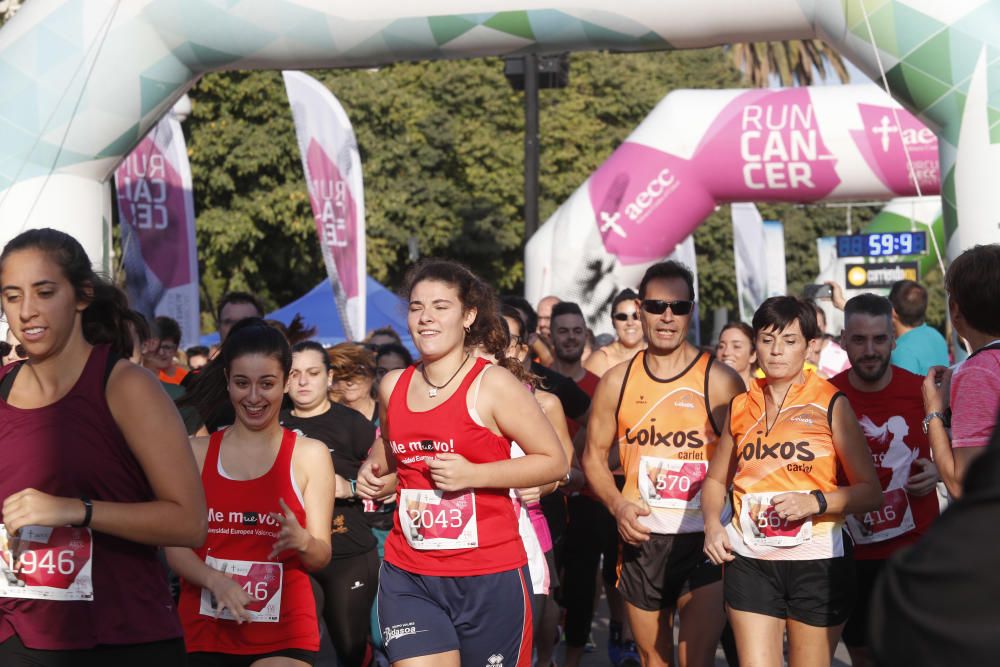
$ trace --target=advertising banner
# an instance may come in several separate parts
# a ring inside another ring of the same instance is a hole
[[[167,114],[124,160],[114,174],[121,231],[122,258],[126,279],[126,289],[132,308],[142,313],[150,320],[157,316],[167,316],[177,321],[182,331],[181,348],[198,344],[200,333],[199,281],[191,175],[186,147],[180,123],[172,114]]]
[[[320,246],[347,340],[360,340],[366,333],[365,313],[366,255],[365,216],[361,162],[354,132],[346,113],[336,97],[321,83],[304,73],[285,71],[283,75],[292,111]]]

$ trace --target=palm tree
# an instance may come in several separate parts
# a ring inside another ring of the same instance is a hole
[[[824,42],[817,39],[774,42],[739,43],[729,46],[729,52],[733,65],[743,72],[745,80],[754,87],[765,87],[773,84],[772,77],[776,77],[781,86],[801,85],[811,85],[814,81],[814,74],[819,73],[821,79],[827,77],[827,68],[832,69],[842,83],[846,83],[850,78],[841,56]]]

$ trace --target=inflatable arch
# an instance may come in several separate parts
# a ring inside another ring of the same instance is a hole
[[[680,90],[668,94],[626,140],[548,220],[528,243],[526,254],[526,296],[533,303],[548,293],[589,305],[588,320],[595,326],[607,321],[604,311],[621,288],[637,284],[648,265],[665,257],[721,203],[756,201],[815,202],[841,200],[880,199],[940,192],[937,136],[875,85],[860,85],[760,90]],[[909,176],[909,165],[913,166],[916,183]]]
[[[991,182],[1000,158],[1000,89],[997,85],[1000,0],[970,0],[958,3],[935,0],[667,0],[623,0],[609,5],[605,0],[372,0],[362,3],[295,0],[31,0],[0,32],[0,242],[31,226],[55,225],[73,232],[97,261],[106,257],[109,198],[105,184],[115,166],[201,74],[216,70],[371,66],[403,60],[600,49],[638,50],[696,48],[743,41],[821,37],[874,79],[885,66],[890,92],[938,132],[941,140],[945,216],[952,250],[995,239],[999,191]]]

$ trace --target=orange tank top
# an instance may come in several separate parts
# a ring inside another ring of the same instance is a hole
[[[680,375],[666,379],[657,378],[648,369],[645,350],[637,353],[627,367],[617,410],[617,439],[626,482],[622,492],[625,500],[650,507],[650,514],[639,519],[653,532],[660,534],[694,533],[704,531],[700,492],[709,461],[717,446],[719,431],[713,422],[707,393],[709,373],[715,361],[711,355],[702,352]]]
[[[804,371],[805,382],[791,386],[769,431],[764,394],[766,380],[755,380],[747,392],[734,398],[730,410],[730,426],[735,446],[736,470],[733,482],[733,516],[727,528],[734,551],[746,557],[767,560],[810,560],[844,556],[842,530],[844,516],[829,513],[794,522],[782,520],[771,505],[771,497],[788,492],[834,491],[838,488],[839,465],[833,442],[831,422],[834,401],[840,395],[837,388],[811,371]]]

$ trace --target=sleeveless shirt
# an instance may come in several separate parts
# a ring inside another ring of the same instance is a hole
[[[245,655],[267,653],[290,648],[317,651],[320,645],[314,598],[309,578],[298,556],[289,549],[273,560],[268,558],[281,527],[268,513],[282,513],[278,498],[285,500],[302,526],[307,524],[301,495],[292,478],[292,457],[297,437],[294,432],[284,429],[281,444],[273,466],[262,476],[249,480],[234,480],[225,475],[220,463],[220,453],[224,430],[212,434],[203,466],[202,477],[208,508],[208,536],[203,546],[195,551],[200,559],[232,576],[255,599],[246,609],[260,615],[256,622],[238,624],[235,620],[214,619],[213,596],[207,591],[183,580],[179,607],[188,652],[202,651]]]
[[[9,405],[5,396],[0,402],[0,501],[28,487],[60,497],[88,497],[94,500],[125,503],[147,502],[156,500],[150,484],[112,415],[106,399],[106,381],[117,358],[106,344],[94,346],[78,380],[66,395],[50,405],[26,410]],[[24,645],[33,649],[57,650],[86,649],[101,645],[137,644],[177,638],[182,634],[163,568],[158,559],[157,548],[94,531],[92,535],[92,601],[66,601],[0,597],[0,643],[16,633]],[[0,370],[0,380],[19,367],[13,363]]]
[[[427,411],[411,411],[407,404],[407,393],[416,368],[412,365],[402,373],[389,398],[385,436],[396,462],[398,478],[397,500],[398,510],[385,546],[385,560],[402,569],[417,574],[439,576],[465,576],[497,573],[521,567],[527,563],[526,553],[519,537],[518,520],[506,489],[471,489],[455,492],[443,492],[434,488],[426,460],[444,452],[457,453],[476,464],[510,459],[510,442],[489,430],[470,415],[467,396],[471,386],[489,364],[485,359],[478,358],[455,392],[441,404]]]
[[[734,515],[727,528],[733,549],[742,556],[765,560],[810,560],[844,556],[842,531],[844,516],[828,513],[792,523],[779,518],[770,501],[774,495],[787,492],[833,491],[837,489],[840,467],[834,446],[831,426],[833,403],[840,394],[836,387],[811,371],[804,371],[805,381],[790,387],[771,428],[767,429],[764,391],[766,380],[755,380],[748,391],[733,398],[730,410],[730,425],[737,462],[732,491]]]
[[[704,522],[701,510],[701,489],[709,462],[717,446],[719,433],[713,422],[708,397],[708,376],[715,359],[710,355],[701,352],[685,370],[673,378],[661,379],[653,376],[647,365],[647,351],[642,350],[628,364],[617,408],[617,440],[625,476],[625,484],[622,493],[625,500],[650,507],[651,513],[638,519],[652,531],[659,534],[673,534],[704,531]]]

